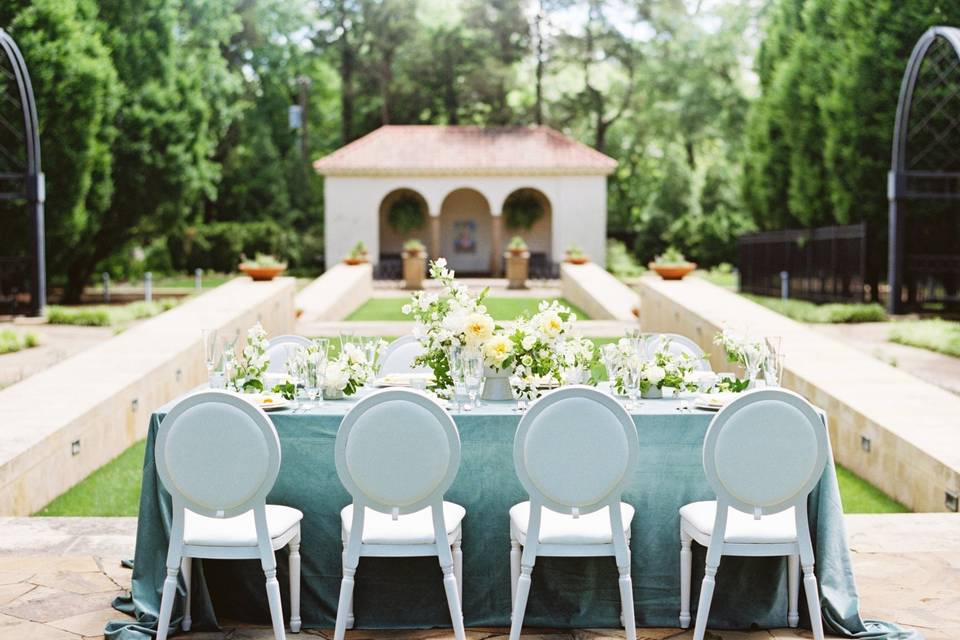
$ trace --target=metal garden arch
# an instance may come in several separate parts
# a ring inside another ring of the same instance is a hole
[[[42,171],[38,121],[33,90],[27,66],[17,44],[9,34],[0,28],[0,46],[4,54],[0,58],[0,73],[5,85],[0,92],[0,202],[5,206],[0,215],[0,223],[5,238],[0,239],[0,247],[5,255],[0,255],[0,313],[26,313],[30,315],[42,315],[46,297],[44,241],[44,216],[45,182]],[[17,238],[17,231],[26,230],[26,238]],[[29,293],[29,301],[24,298],[24,293]]]
[[[916,43],[909,60],[901,86],[895,124],[892,153],[892,164],[888,179],[889,217],[889,309],[891,313],[900,313],[925,301],[933,302],[942,289],[942,301],[955,303],[960,284],[960,236],[954,232],[951,239],[936,238],[943,244],[931,248],[929,238],[937,233],[935,225],[907,224],[908,202],[960,202],[960,28],[936,26],[927,30]],[[921,295],[919,287],[924,278],[928,284],[938,279],[940,288],[931,295]]]

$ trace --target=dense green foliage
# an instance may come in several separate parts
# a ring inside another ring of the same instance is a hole
[[[960,4],[941,0],[773,0],[764,23],[765,36],[756,60],[762,95],[752,104],[747,131],[747,150],[744,172],[744,195],[751,214],[760,228],[780,228],[866,221],[875,223],[882,230],[887,217],[886,181],[890,163],[893,129],[901,80],[913,45],[926,29],[937,24],[960,24]]]
[[[158,301],[150,302],[142,301],[129,303],[124,305],[110,305],[66,306],[52,305],[47,308],[47,317],[50,324],[89,326],[111,326],[121,328],[133,321],[153,317],[171,308],[177,304],[176,299],[166,298]]]
[[[24,332],[11,329],[2,329],[0,332],[0,355],[34,347],[39,345],[39,337],[33,332]]]

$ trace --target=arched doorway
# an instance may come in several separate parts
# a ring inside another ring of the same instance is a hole
[[[498,249],[501,253],[512,237],[519,236],[523,238],[530,251],[530,267],[531,277],[549,277],[552,270],[552,208],[549,199],[539,190],[532,188],[521,188],[510,193],[504,201],[502,212],[504,233],[502,242],[505,246]]]
[[[492,226],[490,205],[485,197],[475,189],[462,188],[453,191],[446,196],[441,207],[440,222],[440,255],[446,258],[450,267],[463,274],[485,274],[489,273],[492,250],[491,230]]]

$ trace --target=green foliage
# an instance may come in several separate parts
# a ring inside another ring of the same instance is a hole
[[[261,253],[257,252],[254,259],[245,259],[241,264],[246,267],[251,268],[263,268],[286,267],[287,263],[270,254]]]
[[[909,510],[902,504],[888,496],[879,489],[840,465],[836,465],[837,477],[844,513],[905,513]]]
[[[185,228],[181,233],[168,239],[167,245],[174,270],[187,271],[198,268],[220,272],[235,272],[243,254],[252,255],[258,254],[283,255],[286,248],[298,246],[294,240],[295,232],[271,220],[254,222],[214,222]],[[289,255],[290,260],[295,263],[301,256]]]
[[[786,300],[775,298],[743,294],[747,298],[794,320],[810,323],[845,323],[882,322],[887,320],[887,315],[883,307],[875,303],[831,303],[819,305],[807,301],[790,299]]]
[[[656,256],[653,261],[655,264],[662,265],[683,265],[688,263],[684,255],[680,250],[673,246],[669,246],[664,252]]]
[[[911,2],[855,0],[774,0],[764,26],[765,37],[756,61],[762,94],[752,107],[747,129],[748,148],[745,155],[743,189],[751,215],[761,229],[869,221],[882,228],[887,219],[886,175],[889,169],[894,120],[904,68],[914,44],[928,26],[960,22],[960,4],[932,0]]]
[[[618,277],[635,277],[643,274],[645,270],[628,250],[624,243],[613,239],[608,239],[607,243],[606,260],[606,268],[609,272]]]
[[[897,321],[891,327],[887,338],[893,342],[923,348],[956,357],[960,357],[960,322],[937,319]]]
[[[23,332],[10,329],[2,329],[0,332],[0,355],[19,351],[25,349],[34,347],[39,345],[39,337],[33,332]]]
[[[426,218],[423,210],[423,206],[420,199],[414,196],[401,196],[390,208],[387,216],[387,220],[390,227],[399,233],[404,234],[421,229],[425,226]]]
[[[47,319],[50,324],[88,326],[109,326],[121,328],[133,321],[152,317],[170,309],[177,304],[176,299],[165,298],[158,301],[148,302],[143,301],[135,302],[124,305],[101,305],[67,306],[51,305],[47,307]]]
[[[526,191],[519,191],[509,196],[503,207],[504,220],[507,228],[529,230],[545,213],[540,199],[533,193]]]

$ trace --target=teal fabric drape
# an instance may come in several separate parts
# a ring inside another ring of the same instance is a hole
[[[688,502],[713,498],[702,469],[702,441],[713,414],[699,411],[679,412],[675,400],[646,401],[634,417],[639,433],[640,461],[623,498],[637,508],[632,527],[632,573],[638,627],[677,627],[679,611],[679,507]],[[467,627],[508,626],[510,609],[508,509],[526,497],[513,470],[512,445],[519,418],[508,403],[489,403],[475,411],[455,415],[463,447],[459,474],[446,498],[466,507],[463,535],[464,570],[463,609]],[[304,628],[333,628],[341,576],[340,510],[350,502],[334,469],[334,444],[340,422],[352,401],[329,402],[306,413],[276,412],[271,415],[282,444],[282,469],[268,501],[302,509],[302,614]],[[354,598],[357,628],[400,628],[450,627],[437,559],[363,559],[360,564]],[[525,625],[578,628],[619,627],[619,590],[613,558],[576,559],[539,558],[535,568]],[[824,624],[828,631],[856,638],[919,638],[888,623],[862,621],[848,550],[836,477],[831,460],[809,501]],[[159,482],[154,463],[154,443],[158,427],[170,404],[152,416],[147,440],[131,597],[117,599],[113,606],[135,618],[108,623],[105,634],[110,640],[138,640],[152,636],[159,608],[171,518],[170,498]],[[710,628],[786,627],[787,609],[786,564],[784,558],[724,558],[719,569],[710,619]],[[270,624],[263,576],[258,561],[206,561],[194,562],[192,616],[196,630],[217,628],[217,617],[244,622]],[[694,544],[693,609],[703,575],[704,549]],[[281,550],[278,560],[284,603],[288,603],[286,554]],[[804,598],[800,597],[801,625],[809,626]],[[174,623],[179,622],[182,598],[174,608]]]

